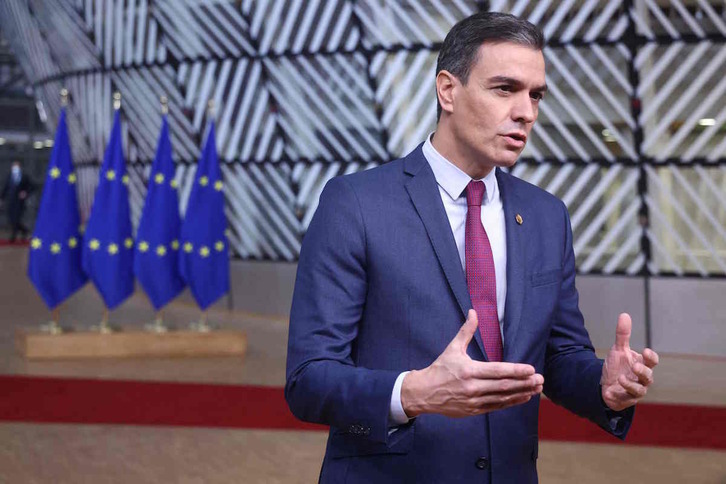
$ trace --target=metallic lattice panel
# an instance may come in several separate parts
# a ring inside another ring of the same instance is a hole
[[[643,108],[639,120],[644,129],[643,153],[657,161],[676,159],[687,161],[702,157],[711,162],[726,157],[726,143],[723,131],[726,126],[726,51],[723,44],[706,41],[690,44],[677,43],[656,47],[640,52],[636,62],[640,65],[641,79],[637,94],[643,99]],[[703,118],[712,120],[708,126],[702,125]]]
[[[642,232],[638,216],[641,206],[637,190],[639,171],[619,164],[606,167],[597,164],[581,165],[570,164],[560,165],[545,163],[536,164],[521,162],[512,170],[512,174],[541,187],[560,198],[567,206],[570,213],[577,265],[582,272],[592,272],[637,274],[646,263],[639,246]]]
[[[434,76],[438,50],[451,25],[482,8],[513,13],[540,25],[548,38],[545,54],[549,90],[528,146],[512,172],[562,198],[570,210],[580,273],[726,275],[726,189],[724,171],[726,164],[726,7],[721,0],[567,0],[563,1],[505,0],[479,1],[375,0],[7,0],[0,2],[0,26],[52,128],[60,111],[59,88],[69,87],[73,99],[68,118],[74,157],[79,166],[79,201],[87,217],[111,120],[111,95],[116,89],[123,93],[124,143],[129,164],[132,217],[137,223],[160,124],[158,97],[163,94],[170,99],[170,118],[182,213],[209,116],[206,104],[212,99],[216,107],[217,143],[224,170],[229,236],[235,257],[296,261],[303,235],[316,208],[322,187],[331,177],[369,168],[406,154],[436,128]]]
[[[726,165],[709,167],[695,166],[686,168],[670,165],[662,168],[646,167],[650,192],[644,197],[651,213],[651,226],[648,230],[654,253],[650,269],[654,272],[672,272],[676,274],[693,273],[701,275],[726,273]]]

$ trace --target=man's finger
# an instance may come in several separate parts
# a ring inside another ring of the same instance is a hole
[[[623,375],[621,375],[618,382],[623,388],[629,396],[636,398],[643,398],[647,392],[647,388],[639,383],[629,380]]]
[[[648,348],[643,351],[642,357],[643,355],[643,363],[649,368],[654,368],[659,362],[659,358],[658,354],[654,351]]]
[[[478,396],[493,395],[497,396],[508,395],[513,395],[521,393],[538,393],[537,389],[543,387],[544,379],[542,375],[536,374],[524,379],[492,379],[474,380],[471,385],[471,394]]]
[[[632,322],[629,314],[625,313],[621,313],[618,318],[617,326],[616,331],[616,336],[615,347],[618,349],[625,350],[629,349],[629,342],[631,334]]]
[[[482,397],[479,399],[475,400],[476,407],[482,410],[482,413],[506,408],[525,403],[531,399],[533,395],[529,393],[519,393],[521,394],[512,395],[504,397],[502,396],[495,397],[491,396]]]
[[[470,309],[466,320],[453,340],[451,344],[457,346],[465,352],[473,337],[478,328],[478,318],[475,310]]]
[[[647,387],[653,383],[653,371],[645,365],[641,363],[636,363],[632,368],[635,375],[638,377],[638,381],[643,385]]]
[[[471,361],[472,375],[475,378],[482,379],[527,378],[535,374],[535,368],[528,364],[504,362],[489,362]]]

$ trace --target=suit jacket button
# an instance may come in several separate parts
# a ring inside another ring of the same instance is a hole
[[[475,465],[478,469],[483,470],[488,469],[489,467],[489,460],[485,457],[479,457],[476,461]]]

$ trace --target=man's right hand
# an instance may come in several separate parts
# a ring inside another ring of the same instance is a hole
[[[464,417],[482,414],[528,402],[533,396],[542,392],[544,379],[531,365],[505,362],[482,362],[473,360],[467,355],[466,350],[478,328],[478,319],[475,311],[470,309],[467,319],[456,336],[438,358],[428,368],[409,372],[403,380],[401,390],[401,404],[408,417],[412,418],[425,413],[435,413],[453,417]]]

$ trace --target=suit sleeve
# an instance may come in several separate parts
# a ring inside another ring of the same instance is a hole
[[[579,298],[575,285],[575,259],[572,242],[572,230],[567,210],[563,203],[565,239],[563,263],[562,267],[563,277],[557,310],[547,345],[544,377],[545,381],[544,393],[553,401],[580,416],[590,420],[618,438],[624,439],[629,429],[634,412],[634,407],[617,412],[611,410],[602,402],[600,383],[603,361],[596,356],[584,323],[578,304]]]
[[[329,425],[375,442],[384,443],[388,440],[388,420],[392,390],[400,372],[370,369],[357,366],[355,360],[355,343],[365,306],[367,290],[366,261],[366,236],[364,222],[357,197],[349,181],[343,177],[331,179],[321,195],[319,205],[303,241],[297,272],[290,318],[285,396],[292,413],[301,420]]]

